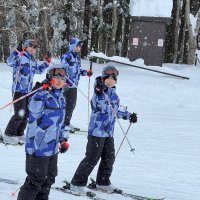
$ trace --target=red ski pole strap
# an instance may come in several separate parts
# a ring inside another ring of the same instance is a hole
[[[0,108],[0,110],[2,110],[10,105],[11,105],[25,98],[39,90],[43,88],[42,86],[40,87],[25,95],[13,101],[12,101]]]

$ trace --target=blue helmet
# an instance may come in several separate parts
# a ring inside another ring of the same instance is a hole
[[[24,41],[23,46],[24,48],[31,47],[35,47],[35,49],[38,45],[38,42],[36,40],[32,39],[28,39]]]
[[[80,45],[81,47],[83,42],[77,38],[71,38],[69,44],[69,51],[75,51],[73,50],[77,47],[76,46]]]
[[[104,79],[105,79],[111,76],[114,77],[115,80],[117,80],[117,77],[119,74],[118,70],[113,66],[107,66],[103,68],[102,75],[101,77]]]
[[[60,64],[53,64],[48,68],[46,76],[46,79],[50,80],[48,81],[52,80],[53,76],[55,76],[64,77],[66,82],[67,78],[67,76],[68,76],[66,71],[64,67]],[[63,71],[58,73],[57,74],[56,69],[62,69]]]

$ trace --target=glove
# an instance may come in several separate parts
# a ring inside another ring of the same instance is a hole
[[[44,58],[46,62],[50,64],[52,62],[51,57],[52,59],[51,53],[48,51],[46,55],[44,55]]]
[[[103,94],[104,90],[105,92],[106,87],[102,82],[100,77],[99,76],[96,80],[96,84],[94,89],[94,93],[95,91],[96,95],[100,95]]]
[[[94,74],[93,73],[92,70],[88,69],[90,70],[87,70],[87,76],[90,77]]]
[[[130,115],[129,120],[130,123],[136,123],[137,121],[137,115],[138,114],[134,113]]]
[[[50,89],[52,85],[51,81],[50,81],[47,79],[46,79],[42,81],[41,84],[44,90],[49,90]]]
[[[17,47],[17,50],[21,52],[23,51],[23,41],[20,41]]]
[[[61,142],[59,149],[60,153],[65,153],[69,148],[69,143],[66,141],[62,141],[64,142]]]

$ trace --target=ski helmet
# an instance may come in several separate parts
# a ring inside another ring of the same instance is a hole
[[[118,70],[113,66],[105,66],[107,67],[103,68],[102,74],[102,78],[105,80],[107,78],[111,76],[115,79],[116,82],[117,78],[117,77],[119,74]]]
[[[25,41],[23,45],[24,48],[30,47],[37,48],[38,44],[36,40],[32,39],[29,39],[25,40]]]
[[[83,42],[77,38],[71,38],[69,44],[69,50],[71,51],[75,51],[73,50],[77,47],[75,46],[82,46]]]
[[[66,82],[67,78],[67,73],[64,67],[60,64],[53,64],[50,68],[49,66],[46,76],[46,80],[47,78],[50,82],[51,81],[53,77],[58,77],[63,78]]]

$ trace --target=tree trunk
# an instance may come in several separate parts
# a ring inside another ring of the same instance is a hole
[[[99,8],[98,7],[98,3],[97,6],[93,6],[92,19],[92,23],[91,38],[91,43],[90,50],[97,52],[98,52],[98,31],[100,27],[98,26],[100,26],[99,22],[100,24],[98,17],[98,9],[101,9]]]
[[[182,17],[182,22],[181,35],[180,33],[181,37],[179,39],[180,43],[179,58],[179,63],[183,63],[184,54],[185,44],[186,30],[187,32],[186,27],[186,1],[188,0],[184,0],[183,6],[182,9],[182,14],[183,12]]]
[[[179,30],[179,22],[180,6],[180,0],[177,0],[176,5],[176,11],[175,20],[174,35],[174,54],[173,63],[176,63],[177,62],[178,46]]]
[[[112,17],[112,31],[110,40],[108,40],[109,44],[108,47],[107,56],[111,56],[110,57],[114,55],[115,55],[115,40],[116,36],[117,24],[117,2],[114,0],[113,2]]]
[[[68,0],[68,3],[63,6],[65,6],[64,11],[64,16],[63,18],[65,22],[66,26],[65,31],[63,33],[63,41],[65,38],[68,42],[70,40],[71,36],[70,21],[70,16],[72,8],[72,1],[70,0]]]
[[[23,2],[22,0],[18,0],[18,4],[16,4],[15,8],[16,12],[15,10],[16,18],[16,24],[15,26],[16,34],[18,42],[23,40],[23,32],[22,19],[22,15],[23,11],[22,10]]]
[[[48,0],[41,0],[40,3],[39,21],[39,29],[40,31],[38,32],[39,38],[40,53],[39,58],[41,60],[43,60],[44,55],[46,54],[49,48],[48,41],[48,33],[50,25],[49,26],[50,21],[47,14],[47,10],[44,6],[48,4]]]
[[[129,36],[130,30],[130,15],[128,11],[127,12],[127,13],[125,17],[124,27],[123,40],[122,45],[121,56],[123,57],[127,57],[128,49]],[[129,5],[130,1],[131,0],[126,0],[126,5]],[[129,6],[127,9],[129,10]]]
[[[85,5],[84,16],[84,20],[83,29],[84,39],[82,47],[81,56],[83,58],[87,57],[88,53],[88,44],[89,34],[90,22],[91,12],[90,7],[91,5],[90,0],[85,0]]]
[[[115,55],[119,56],[121,55],[122,43],[122,29],[123,31],[122,25],[123,21],[121,12],[118,16],[118,21],[117,28],[116,32],[115,45],[116,50]]]
[[[9,46],[10,42],[9,39],[9,35],[10,35],[7,27],[7,23],[5,22],[7,22],[6,17],[7,12],[6,7],[6,2],[4,0],[0,0],[0,42],[2,45],[0,47],[0,60],[1,62],[5,62],[10,53],[10,49]]]
[[[196,45],[196,37],[193,36],[193,32],[192,28],[193,30],[192,24],[191,24],[189,15],[190,13],[190,2],[191,1],[187,0],[186,7],[186,11],[187,13],[186,18],[186,22],[188,30],[188,47],[189,45],[187,60],[187,64],[191,65],[194,64],[195,57]]]

